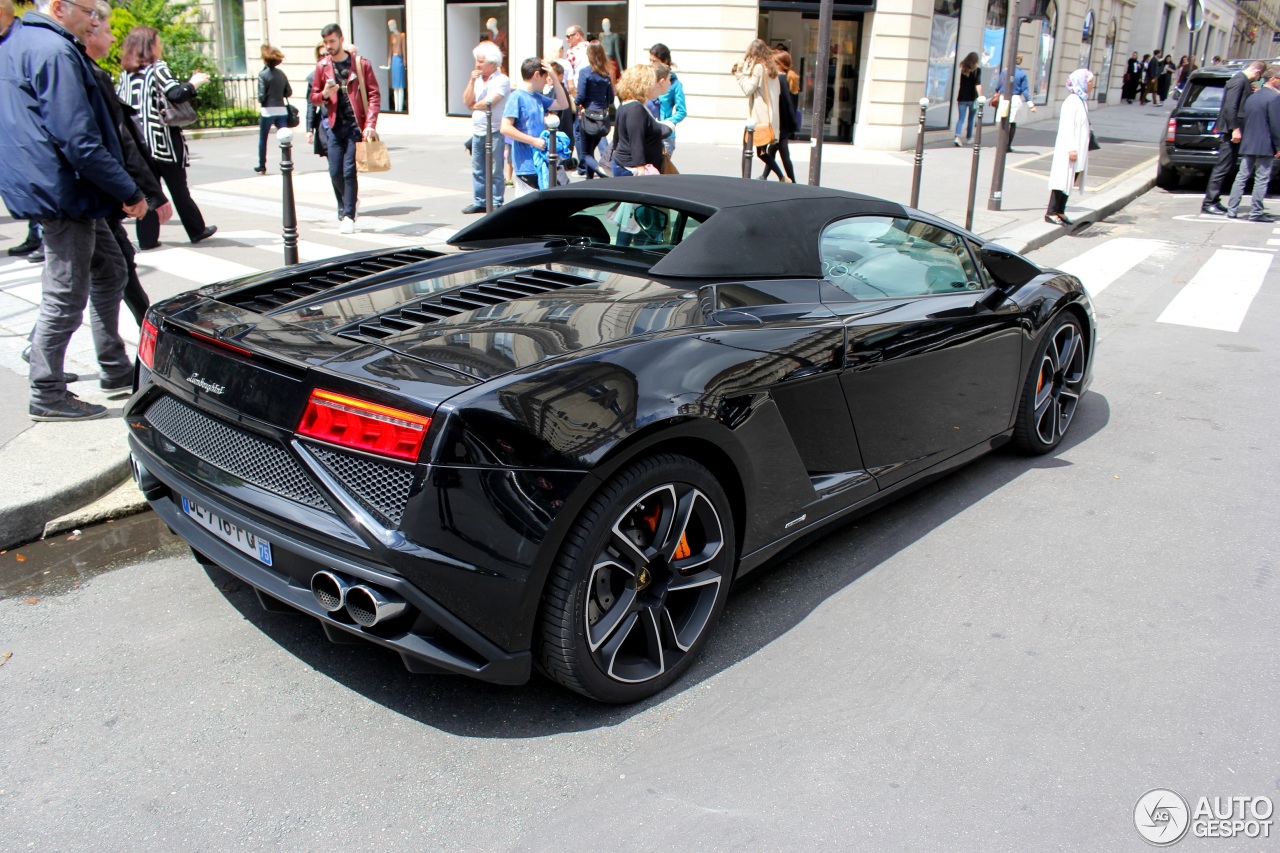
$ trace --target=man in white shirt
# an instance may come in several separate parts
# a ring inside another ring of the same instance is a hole
[[[499,70],[503,60],[502,52],[493,42],[485,41],[477,45],[473,52],[475,66],[463,94],[464,105],[473,111],[472,165],[473,183],[473,203],[462,210],[464,214],[486,213],[484,168],[486,133],[490,134],[492,145],[492,166],[491,175],[494,208],[502,206],[504,195],[503,160],[505,145],[500,131],[503,111],[503,100],[511,93],[510,79]],[[492,126],[487,123],[486,110],[492,106]]]
[[[563,59],[566,71],[565,87],[572,97],[576,97],[577,82],[580,72],[590,66],[587,57],[587,43],[582,26],[574,24],[567,28],[565,34],[565,47]]]

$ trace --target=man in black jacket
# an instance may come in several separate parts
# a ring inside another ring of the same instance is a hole
[[[1265,83],[1254,96],[1249,98],[1243,109],[1244,129],[1239,147],[1240,166],[1228,203],[1228,216],[1236,219],[1245,188],[1251,178],[1253,183],[1249,221],[1268,223],[1275,221],[1275,217],[1265,213],[1263,205],[1275,160],[1280,154],[1280,66],[1273,65],[1266,68],[1264,75]]]
[[[1244,104],[1252,92],[1252,83],[1259,79],[1267,66],[1262,60],[1255,60],[1231,77],[1225,85],[1221,107],[1215,125],[1215,130],[1220,136],[1218,149],[1219,159],[1211,173],[1201,210],[1203,214],[1226,215],[1228,209],[1220,203],[1221,192],[1227,177],[1236,166],[1243,129]]]

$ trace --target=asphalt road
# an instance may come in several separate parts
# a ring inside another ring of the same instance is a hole
[[[97,573],[107,554],[138,547],[136,530],[82,558],[74,581],[33,571],[0,602],[0,677],[0,849],[705,850],[1143,850],[1133,807],[1150,788],[1172,788],[1194,807],[1198,796],[1280,796],[1280,587],[1276,575],[1276,391],[1280,384],[1280,272],[1272,227],[1197,217],[1198,195],[1154,192],[1108,221],[1037,252],[1038,261],[1075,268],[1097,293],[1101,329],[1094,384],[1059,452],[1035,460],[1000,452],[835,534],[738,588],[704,656],[670,692],[633,708],[599,707],[539,680],[517,689],[406,674],[396,659],[375,650],[328,644],[313,620],[261,611],[250,591],[224,574],[206,572],[168,543],[156,558]],[[1179,850],[1278,849],[1271,840],[1184,838]]]

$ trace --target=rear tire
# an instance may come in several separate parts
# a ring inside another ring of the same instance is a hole
[[[563,542],[542,597],[535,660],[540,670],[557,683],[600,702],[631,703],[656,694],[680,677],[702,647],[724,605],[736,563],[734,521],[723,489],[707,469],[685,457],[666,454],[639,460],[615,475],[588,503]]]
[[[1155,180],[1156,186],[1164,190],[1173,191],[1179,189],[1181,182],[1181,177],[1177,170],[1171,166],[1159,165],[1157,171],[1157,175]]]
[[[1016,446],[1025,452],[1036,454],[1047,453],[1059,444],[1073,420],[1082,393],[1089,355],[1080,321],[1071,313],[1063,312],[1050,326],[1036,351],[1024,385],[1013,436]]]

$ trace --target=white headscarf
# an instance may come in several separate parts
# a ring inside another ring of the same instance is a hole
[[[1089,82],[1093,80],[1094,76],[1093,72],[1086,68],[1079,68],[1070,75],[1067,81],[1066,86],[1071,93],[1080,97],[1087,107],[1088,93]]]

